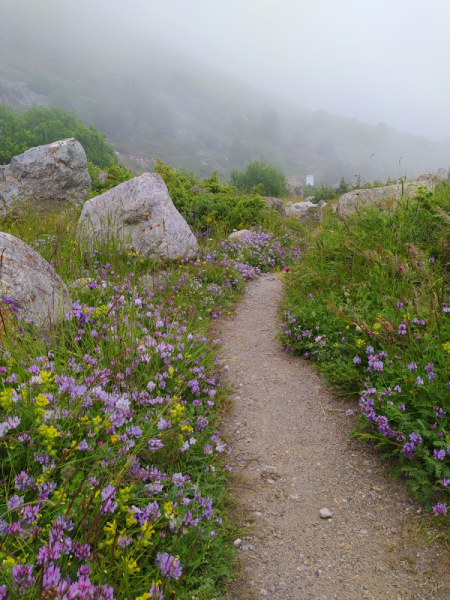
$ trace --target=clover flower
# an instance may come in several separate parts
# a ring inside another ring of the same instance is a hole
[[[447,513],[447,507],[445,504],[439,503],[432,507],[432,511],[433,510],[435,516],[444,515]]]

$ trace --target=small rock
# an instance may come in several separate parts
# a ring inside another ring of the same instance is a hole
[[[270,591],[273,593],[277,592],[276,591],[276,587],[272,585],[271,587],[270,585]]]
[[[368,530],[364,529],[360,530],[359,533],[363,535],[367,535],[368,534]]]
[[[233,542],[234,546],[238,547],[242,544],[242,540],[239,538],[238,538]]]
[[[319,510],[319,513],[322,519],[328,519],[332,517],[332,515],[331,511],[327,508],[323,508]]]
[[[261,595],[264,596],[268,595],[268,593],[265,589],[261,589],[260,592]]]
[[[270,484],[274,484],[276,483],[275,480],[271,479],[267,479],[267,483]]]

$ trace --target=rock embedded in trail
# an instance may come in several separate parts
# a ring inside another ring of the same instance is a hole
[[[2,315],[7,328],[13,316],[6,306],[13,306],[17,308],[16,314],[20,323],[32,324],[42,331],[43,336],[47,335],[51,327],[56,326],[72,306],[68,289],[51,265],[36,252],[24,242],[7,233],[0,232],[0,253],[1,257],[0,282],[0,291],[7,301],[2,306]]]
[[[328,519],[332,517],[332,515],[331,511],[327,508],[323,508],[319,510],[320,517],[323,519]]]
[[[86,245],[91,245],[99,240],[107,240],[112,237],[120,239],[142,256],[158,256],[162,258],[174,259],[178,257],[192,257],[199,251],[197,240],[184,219],[173,204],[166,186],[160,175],[153,173],[145,173],[123,183],[88,201],[84,205],[77,228],[77,238]]]
[[[50,201],[67,201],[71,199],[77,201],[84,199],[86,194],[85,187],[91,188],[91,180],[89,175],[86,155],[82,146],[73,137],[49,144],[32,148],[17,156],[13,157],[9,165],[0,166],[0,214],[5,215],[16,203],[31,200],[41,204]]]

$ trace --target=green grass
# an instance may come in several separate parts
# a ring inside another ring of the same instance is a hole
[[[335,390],[350,398],[360,395],[359,407],[353,411],[356,425],[354,435],[378,448],[382,457],[395,457],[397,466],[394,473],[407,479],[414,493],[439,513],[448,502],[450,487],[450,433],[448,428],[450,411],[450,371],[449,367],[450,331],[450,284],[449,280],[450,240],[450,210],[449,187],[442,183],[433,194],[422,189],[413,200],[403,200],[395,205],[388,201],[381,206],[362,208],[341,222],[332,212],[326,212],[318,232],[313,233],[303,261],[293,268],[288,278],[281,339],[292,351],[313,360]]]

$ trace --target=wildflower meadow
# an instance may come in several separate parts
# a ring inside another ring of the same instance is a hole
[[[210,598],[221,590],[230,576],[235,547],[230,543],[236,526],[228,519],[232,502],[227,485],[232,467],[232,450],[217,427],[228,406],[222,379],[227,367],[218,357],[220,342],[215,331],[215,319],[231,310],[246,282],[266,270],[281,270],[299,256],[298,234],[278,223],[278,235],[259,229],[237,241],[203,238],[203,247],[197,259],[164,263],[141,256],[118,241],[86,250],[74,239],[79,207],[66,207],[45,215],[26,210],[4,221],[2,229],[26,241],[53,265],[70,287],[73,303],[60,326],[45,340],[18,321],[14,301],[4,295],[0,304],[3,328],[0,355],[0,599],[22,597],[72,600],[76,598],[141,600],[171,598]]]

